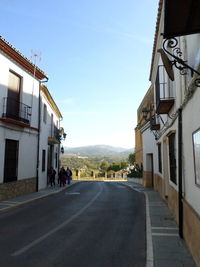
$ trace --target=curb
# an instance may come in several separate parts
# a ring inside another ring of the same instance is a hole
[[[71,184],[68,186],[63,188],[58,191],[49,192],[49,193],[39,196],[33,198],[28,200],[26,200],[22,202],[17,203],[11,206],[0,209],[0,214],[4,213],[5,212],[9,211],[17,207],[20,207],[30,203],[47,197],[58,193],[66,190],[72,186],[78,183],[82,182],[83,181],[78,181],[75,183]]]
[[[153,245],[152,239],[151,222],[149,208],[149,201],[148,194],[146,192],[142,192],[138,190],[133,188],[132,186],[122,183],[120,184],[122,184],[137,192],[142,193],[144,194],[146,203],[146,267],[153,267],[154,265]]]

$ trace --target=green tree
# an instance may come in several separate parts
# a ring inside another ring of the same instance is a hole
[[[103,171],[106,171],[108,168],[109,167],[107,162],[103,161],[100,165],[100,169]]]
[[[128,163],[124,161],[120,163],[121,167],[121,169],[126,169],[128,167]]]
[[[131,153],[130,155],[129,153],[128,160],[129,164],[130,162],[130,165],[134,165],[135,161],[135,153]]]

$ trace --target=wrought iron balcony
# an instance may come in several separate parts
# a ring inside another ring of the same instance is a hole
[[[160,123],[158,118],[156,114],[155,114],[151,117],[150,122],[150,128],[153,132],[154,130],[157,131],[160,129]]]
[[[6,97],[4,97],[3,100],[3,112],[2,117],[5,118],[10,118],[14,120],[20,121],[27,124],[30,124],[31,112],[32,108],[29,106],[16,100],[12,98]]]
[[[165,71],[164,66],[160,65],[158,68],[156,80],[156,113],[159,114],[168,114],[170,110],[174,104],[175,99],[174,96],[174,91],[172,86],[172,82],[169,79]]]
[[[60,130],[53,124],[52,123],[49,133],[49,137],[52,141],[53,143],[53,139],[56,143],[56,141],[60,142]]]

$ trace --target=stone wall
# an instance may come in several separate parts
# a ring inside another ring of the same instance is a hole
[[[164,180],[157,174],[155,174],[154,177],[154,189],[159,192],[160,196],[164,199],[165,198],[164,193]]]
[[[196,262],[197,266],[200,266],[200,217],[188,203],[184,200],[183,203],[183,233],[184,237],[193,257]]]
[[[169,185],[168,190],[169,188],[168,195],[168,204],[169,208],[172,212],[175,217],[176,222],[178,223],[178,209],[179,211],[178,206],[178,193],[173,187]]]
[[[146,187],[153,187],[152,174],[152,172],[144,171],[143,172],[143,186]]]
[[[36,191],[36,178],[28,178],[30,179],[26,179],[13,182],[0,184],[0,200],[4,200],[12,198],[23,195],[32,193]]]

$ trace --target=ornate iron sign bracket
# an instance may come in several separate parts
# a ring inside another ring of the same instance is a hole
[[[189,69],[192,77],[194,74],[195,73],[200,76],[200,73],[187,64],[181,57],[182,57],[182,53],[179,47],[177,47],[178,43],[178,40],[175,38],[171,38],[169,39],[165,39],[163,43],[163,50],[175,60],[168,60],[171,62],[172,66],[174,66],[178,69],[180,70],[181,75],[185,75],[187,74],[187,70]],[[196,78],[198,79],[195,79],[195,85],[198,87],[200,87],[200,78]],[[169,49],[173,52],[171,52],[167,49]]]

